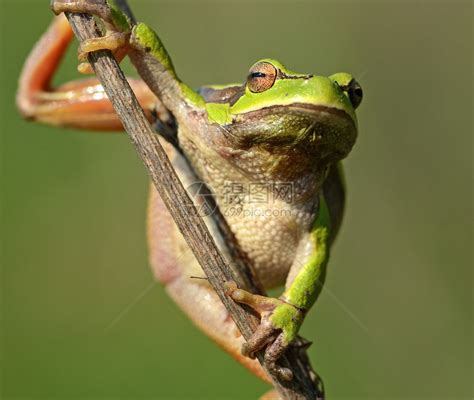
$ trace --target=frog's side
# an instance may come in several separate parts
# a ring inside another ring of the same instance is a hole
[[[245,84],[203,88],[196,94],[178,79],[170,59],[156,34],[143,23],[132,28],[109,0],[113,12],[100,0],[57,0],[52,3],[55,11],[87,12],[97,14],[106,21],[107,39],[86,43],[81,49],[82,54],[108,46],[119,56],[128,53],[145,83],[133,79],[132,84],[151,121],[158,115],[159,127],[175,144],[179,151],[167,144],[167,151],[185,184],[192,184],[192,178],[182,166],[182,152],[189,161],[198,177],[212,189],[220,209],[243,251],[247,254],[264,286],[269,288],[285,284],[285,292],[279,300],[254,296],[229,284],[229,293],[235,300],[249,304],[262,314],[262,323],[254,336],[242,347],[243,341],[218,298],[207,283],[189,277],[204,275],[154,189],[150,190],[149,227],[150,260],[157,278],[164,283],[168,292],[197,325],[235,357],[261,377],[266,378],[258,363],[240,354],[241,346],[245,356],[251,356],[266,345],[266,360],[271,369],[291,377],[276,366],[276,362],[298,331],[306,312],[316,300],[323,284],[330,245],[340,225],[344,199],[341,173],[337,163],[348,154],[356,139],[357,125],[354,111],[362,97],[360,88],[350,75],[342,73],[327,77],[296,74],[274,60],[262,60],[253,66]],[[26,116],[48,123],[84,128],[116,129],[120,124],[101,88],[95,80],[65,85],[53,93],[47,91],[50,79],[71,37],[70,29],[64,18],[58,17],[32,53],[22,74],[18,98],[19,107]]]

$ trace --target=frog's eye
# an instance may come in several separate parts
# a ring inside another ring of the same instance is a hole
[[[247,80],[247,84],[250,91],[255,93],[259,93],[267,90],[271,88],[276,80],[277,74],[277,70],[271,63],[265,62],[259,62],[252,67],[249,72]]]
[[[361,87],[359,83],[354,79],[352,79],[345,89],[347,92],[352,105],[355,109],[359,106],[362,100],[363,96],[363,92]]]

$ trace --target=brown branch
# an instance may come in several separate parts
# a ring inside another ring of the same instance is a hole
[[[109,51],[97,51],[89,55],[89,61],[112,103],[137,151],[141,157],[156,188],[184,237],[207,276],[211,284],[243,335],[247,339],[251,336],[258,324],[258,319],[241,306],[230,299],[225,293],[224,282],[231,280],[248,283],[255,290],[259,285],[248,281],[251,276],[245,261],[240,260],[238,267],[239,276],[234,278],[231,268],[217,248],[209,231],[179,179],[148,121],[117,62]],[[322,388],[317,388],[313,381],[318,381],[310,368],[308,359],[304,351],[306,346],[304,341],[300,340],[280,360],[281,365],[293,370],[294,378],[291,382],[283,381],[269,373],[275,387],[282,399],[311,399],[322,398]],[[82,14],[66,14],[76,35],[80,41],[101,35],[92,17]],[[222,218],[217,218],[216,224],[229,235],[230,231]],[[258,359],[264,368],[263,353],[259,352]],[[228,253],[235,255],[237,250],[231,248]]]

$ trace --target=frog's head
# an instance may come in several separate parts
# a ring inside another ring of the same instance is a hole
[[[251,67],[245,84],[230,103],[229,112],[233,122],[230,131],[240,144],[245,147],[262,146],[278,151],[297,147],[310,156],[310,152],[321,161],[333,162],[343,158],[348,154],[355,142],[357,134],[357,123],[355,110],[362,100],[362,89],[355,79],[348,73],[339,73],[328,77],[300,74],[290,71],[277,61],[270,59],[262,59]]]

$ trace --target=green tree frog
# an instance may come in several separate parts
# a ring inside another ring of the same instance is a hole
[[[285,374],[276,362],[297,334],[306,314],[315,302],[323,286],[330,247],[340,226],[344,205],[344,192],[341,161],[352,150],[357,134],[356,110],[362,100],[362,88],[350,74],[338,73],[328,77],[293,72],[274,59],[263,59],[253,64],[244,83],[203,87],[195,92],[179,79],[169,55],[155,32],[144,23],[132,24],[112,0],[52,0],[51,7],[57,15],[49,28],[32,51],[21,74],[17,96],[18,107],[25,117],[48,124],[93,130],[121,130],[122,126],[97,79],[78,80],[52,89],[50,82],[72,37],[71,30],[63,12],[89,13],[103,21],[106,33],[103,37],[84,42],[79,49],[79,58],[84,62],[88,53],[100,49],[110,49],[119,60],[128,55],[142,78],[129,80],[149,119],[170,143],[165,148],[179,171],[179,157],[185,157],[201,181],[206,183],[215,196],[217,205],[225,218],[241,249],[249,259],[263,286],[267,289],[286,285],[280,298],[257,296],[240,289],[232,281],[227,284],[228,293],[235,301],[247,304],[261,315],[261,323],[253,336],[246,343],[208,282],[190,278],[204,275],[155,190],[151,189],[148,216],[148,232],[150,263],[157,279],[164,284],[168,293],[199,328],[250,370],[264,379],[269,379],[254,358],[256,351],[265,349],[265,361],[272,371]],[[86,74],[92,68],[83,62],[78,69]]]

